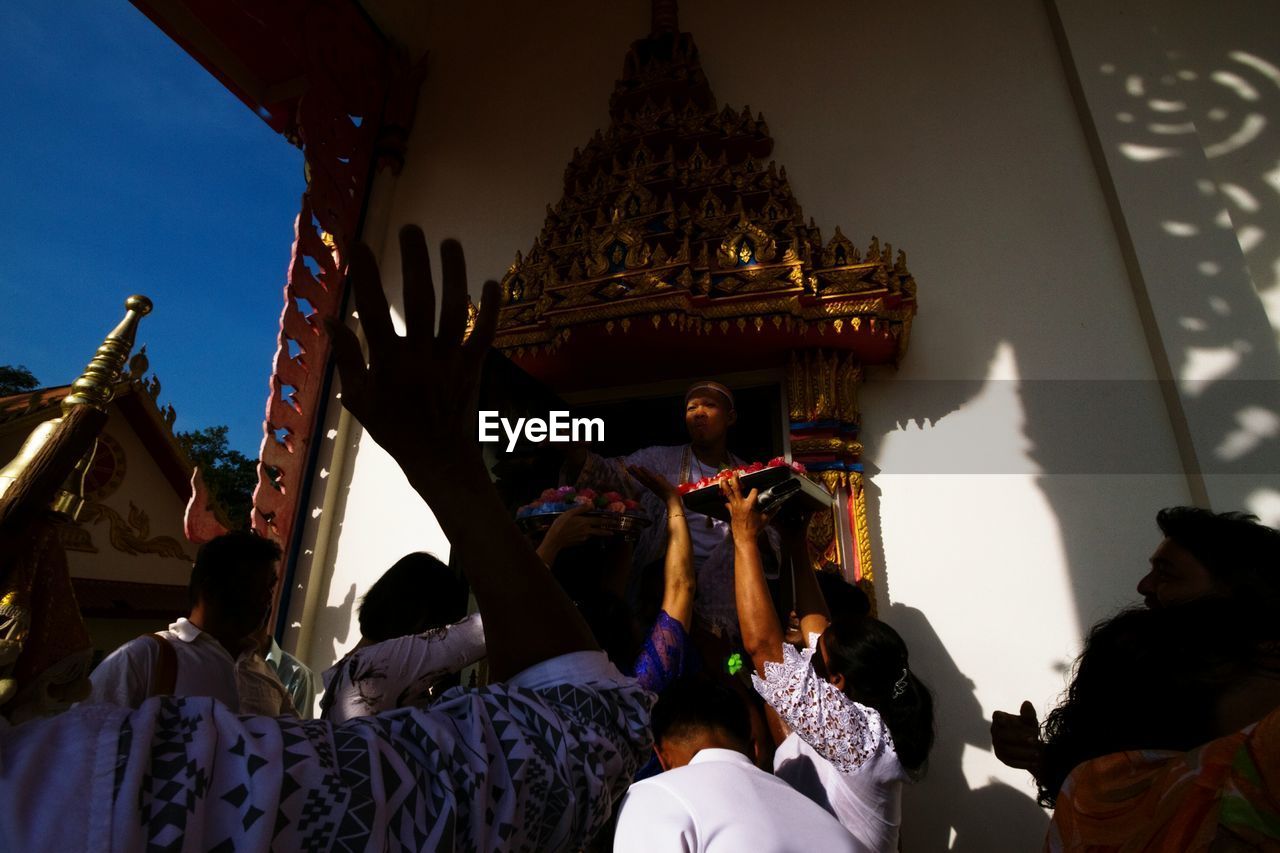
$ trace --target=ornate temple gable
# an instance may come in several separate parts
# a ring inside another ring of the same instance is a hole
[[[823,345],[854,351],[863,363],[896,362],[904,353],[915,308],[915,286],[902,253],[873,237],[863,250],[837,229],[828,241],[796,200],[784,169],[770,158],[774,143],[762,114],[716,103],[691,34],[676,31],[673,8],[663,20],[656,3],[654,32],[631,46],[610,101],[610,124],[573,153],[564,175],[563,197],[548,209],[543,227],[527,255],[519,254],[504,279],[498,344],[538,375],[537,355],[558,351],[570,341],[569,329],[603,324],[606,334],[640,327],[702,333],[719,329],[780,333],[769,344],[795,346],[797,337],[824,338]]]

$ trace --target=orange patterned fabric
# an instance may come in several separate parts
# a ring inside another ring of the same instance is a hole
[[[1187,753],[1160,751],[1136,751],[1113,754],[1087,762],[1074,770],[1060,792],[1044,850],[1092,853],[1207,850],[1216,842],[1232,849],[1280,850],[1280,708],[1257,724]]]

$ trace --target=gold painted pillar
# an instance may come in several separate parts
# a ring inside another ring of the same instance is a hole
[[[860,423],[857,388],[863,377],[862,367],[852,354],[819,349],[792,351],[788,370],[787,387],[792,459],[805,465],[810,479],[824,486],[836,499],[830,513],[814,519],[809,531],[810,554],[815,570],[838,571],[865,590],[873,603],[875,573],[871,554],[861,458],[862,446],[858,438]]]

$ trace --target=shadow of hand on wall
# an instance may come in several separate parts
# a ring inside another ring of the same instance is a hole
[[[319,650],[327,650],[327,660],[318,659],[312,663],[317,672],[322,672],[343,656],[341,650],[351,634],[351,627],[356,624],[354,615],[357,592],[356,584],[352,582],[341,603],[334,605],[326,605],[316,616],[316,627],[312,642],[312,648]]]
[[[992,779],[982,787],[972,787],[962,767],[967,747],[990,751],[989,723],[975,695],[973,682],[959,670],[922,611],[896,603],[880,616],[900,633],[910,650],[913,669],[934,693],[936,738],[924,779],[904,791],[902,849],[906,851],[930,851],[941,850],[988,851],[1010,849],[1011,839],[1043,838],[1048,818],[1029,793]]]

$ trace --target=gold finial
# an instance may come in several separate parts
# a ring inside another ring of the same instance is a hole
[[[64,421],[80,423],[87,411],[71,415],[79,408],[92,409],[103,413],[114,396],[114,388],[134,344],[138,323],[152,308],[151,300],[135,294],[127,299],[125,305],[127,312],[123,320],[110,332],[81,376],[72,383],[72,392],[62,401],[62,416],[39,424],[27,438],[17,454],[0,472],[0,496],[4,496],[28,469],[39,469],[48,463],[50,451],[59,440],[56,436],[69,434],[66,429],[58,433]],[[78,461],[54,496],[51,509],[76,519],[84,504],[84,481],[98,443],[93,439],[87,451]]]
[[[77,405],[89,405],[103,412],[114,396],[114,386],[117,381],[133,346],[139,321],[152,310],[153,304],[146,296],[132,295],[125,302],[127,313],[120,323],[108,335],[80,377],[72,383],[72,392],[62,401],[62,410],[64,414]]]

